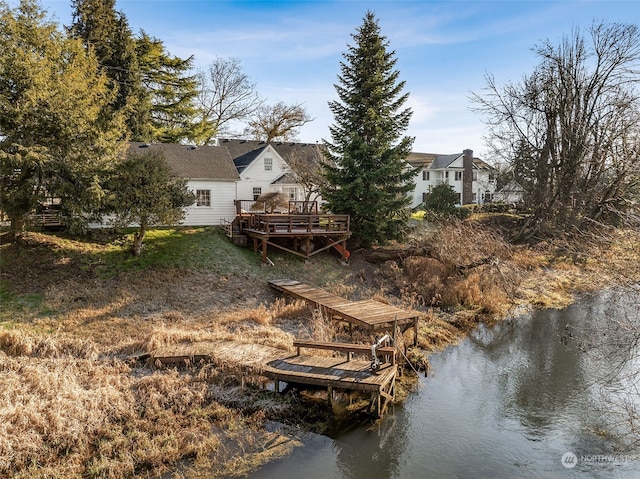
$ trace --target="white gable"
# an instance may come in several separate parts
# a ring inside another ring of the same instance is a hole
[[[464,158],[462,155],[457,158],[451,163],[449,164],[447,168],[457,169],[458,168],[463,169],[461,168],[464,168],[463,160],[464,162]]]
[[[282,185],[273,185],[272,183],[290,170],[288,165],[270,144],[240,173],[241,180],[238,184],[237,199],[244,200],[252,200],[258,191],[263,194],[270,191],[281,191]]]

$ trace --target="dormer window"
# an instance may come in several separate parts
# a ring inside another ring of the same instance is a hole
[[[267,171],[272,171],[273,169],[273,158],[264,158],[264,170]]]

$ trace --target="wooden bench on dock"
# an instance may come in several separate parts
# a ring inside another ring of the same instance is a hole
[[[372,349],[370,345],[335,342],[325,342],[309,340],[296,340],[292,343],[297,349],[297,355],[300,356],[302,348],[329,350],[346,353],[348,362],[352,359],[352,355],[355,354],[368,355],[371,359]],[[386,347],[380,347],[376,349],[376,355],[385,358],[387,363],[388,361],[395,365],[395,347],[390,346]]]

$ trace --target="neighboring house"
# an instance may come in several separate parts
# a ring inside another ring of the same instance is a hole
[[[434,186],[444,183],[450,185],[458,195],[458,204],[483,203],[492,201],[496,186],[494,168],[482,160],[474,157],[472,150],[465,150],[461,153],[445,155],[422,153],[411,153],[407,160],[410,165],[419,169],[415,180],[416,185],[412,199],[411,207],[414,208],[423,203],[424,194],[428,193]]]
[[[524,201],[525,190],[519,183],[514,180],[512,180],[502,188],[495,193],[493,198],[494,202],[500,202],[514,204],[520,203]]]
[[[202,225],[219,225],[222,219],[231,220],[235,217],[235,210],[234,201],[237,197],[237,187],[240,177],[228,150],[215,146],[202,146],[198,147],[178,144],[138,143],[130,143],[128,154],[142,154],[148,152],[157,152],[163,155],[173,173],[186,179],[188,188],[195,194],[196,200],[194,204],[186,208],[186,215],[182,224],[191,226]]]

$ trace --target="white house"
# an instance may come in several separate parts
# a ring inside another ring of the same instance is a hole
[[[237,199],[244,200],[254,200],[262,194],[275,191],[284,193],[293,201],[321,201],[320,195],[314,192],[309,196],[309,186],[300,183],[300,179],[318,168],[321,156],[318,144],[286,142],[276,142],[268,143],[261,141],[222,139],[217,144],[228,149],[240,176]]]
[[[275,191],[284,192],[282,186],[277,184],[276,181],[291,170],[288,165],[271,144],[264,144],[264,145],[239,156],[234,156],[233,161],[237,169],[240,179],[237,188],[236,195],[236,199],[247,200],[255,200],[264,193]]]
[[[511,203],[519,203],[523,202],[525,194],[525,190],[519,183],[514,180],[512,180],[504,186],[499,190],[495,192],[494,197],[494,201],[498,202]]]
[[[413,193],[411,207],[414,208],[423,203],[423,196],[435,186],[444,183],[450,185],[458,195],[458,204],[481,203],[492,201],[496,188],[494,168],[482,160],[473,156],[472,150],[465,150],[461,153],[444,155],[440,154],[418,153],[411,153],[407,160],[410,165],[419,168],[415,180],[416,186]]]
[[[196,200],[194,204],[186,208],[186,215],[182,224],[191,226],[200,225],[219,225],[222,219],[231,221],[235,216],[234,200],[237,196],[237,187],[240,177],[229,153],[226,149],[214,146],[204,146],[198,147],[178,144],[142,143],[130,143],[128,154],[142,154],[148,152],[156,152],[162,154],[173,173],[186,179],[188,188],[195,194]]]
[[[196,202],[187,208],[183,224],[191,226],[200,225],[219,225],[221,220],[232,221],[236,215],[235,200],[255,200],[262,194],[275,191],[287,194],[291,201],[302,201],[307,199],[307,187],[299,183],[291,165],[295,165],[296,170],[310,170],[318,167],[319,155],[318,145],[302,143],[286,143],[280,142],[268,143],[260,141],[221,139],[215,145],[198,147],[191,145],[134,142],[129,145],[128,154],[142,154],[146,152],[156,152],[162,154],[174,174],[186,179],[188,188],[196,195]],[[310,200],[320,201],[319,195],[313,194]]]
[[[216,145],[199,147],[179,144],[141,143],[131,143],[128,152],[133,155],[153,151],[161,153],[174,173],[186,179],[188,187],[196,196],[196,203],[186,208],[185,225],[219,225],[221,220],[232,221],[236,215],[235,200],[255,200],[262,194],[275,191],[285,193],[293,201],[311,200],[321,202],[321,197],[315,192],[307,199],[309,186],[301,184],[300,176],[317,168],[321,157],[319,144],[253,141],[234,139],[220,139]],[[471,150],[449,155],[411,153],[407,162],[418,169],[411,207],[415,207],[423,203],[423,195],[436,185],[443,183],[450,184],[459,196],[459,204],[480,203],[492,200],[496,188],[493,168],[482,160],[474,158]]]

